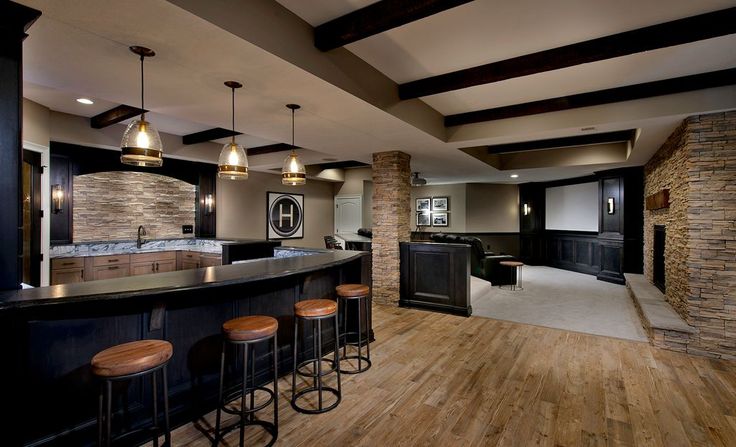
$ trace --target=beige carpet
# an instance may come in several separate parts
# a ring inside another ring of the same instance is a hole
[[[599,281],[593,276],[549,267],[531,266],[523,266],[523,290],[510,291],[506,285],[502,288],[495,286],[490,291],[477,295],[472,299],[473,315],[574,331],[638,341],[647,341],[646,335],[625,286]]]

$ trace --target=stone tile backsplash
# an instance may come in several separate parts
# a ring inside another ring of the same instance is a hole
[[[194,235],[182,235],[182,225],[195,225],[196,186],[177,179],[156,174],[124,171],[87,174],[74,177],[73,196],[73,242],[136,240],[138,226],[143,224],[147,232],[146,239],[186,238]]]

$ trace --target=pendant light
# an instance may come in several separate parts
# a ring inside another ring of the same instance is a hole
[[[146,121],[145,116],[145,112],[143,112],[139,120],[135,120],[129,124],[123,135],[121,146],[122,152],[120,161],[124,164],[145,167],[158,167],[162,166],[163,162],[162,154],[163,150],[159,133],[151,123]],[[144,86],[143,65],[145,57],[151,57],[155,56],[155,52],[148,48],[137,46],[130,46],[130,51],[139,56],[141,65],[141,109],[144,110]]]
[[[248,177],[248,163],[245,148],[235,142],[235,90],[242,87],[241,83],[234,81],[226,81],[224,84],[232,90],[232,127],[233,135],[230,142],[224,145],[219,156],[218,165],[218,177],[223,179],[236,180],[246,180]]]
[[[292,148],[291,152],[284,161],[282,172],[282,184],[291,186],[304,185],[306,182],[306,173],[304,164],[299,159],[295,151],[294,138],[294,115],[296,110],[300,109],[300,106],[296,104],[287,104],[286,107],[292,110]]]

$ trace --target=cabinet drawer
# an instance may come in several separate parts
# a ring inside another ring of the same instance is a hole
[[[73,257],[71,258],[58,258],[52,259],[51,264],[52,270],[62,269],[79,268],[84,268],[84,258],[80,257]]]
[[[182,260],[195,261],[195,262],[199,261],[200,257],[200,253],[199,252],[187,251],[183,251],[182,254]]]
[[[130,255],[127,254],[123,255],[115,255],[97,256],[93,257],[93,264],[95,267],[113,265],[126,264],[130,263]]]
[[[176,260],[176,252],[172,251],[165,251],[161,252],[130,254],[130,263],[147,262],[151,262],[169,260]]]
[[[218,266],[222,264],[220,256],[205,255],[201,255],[200,258],[200,267]]]
[[[100,280],[117,278],[121,278],[125,277],[130,276],[130,267],[128,263],[124,265],[113,265],[94,267],[94,280]]]

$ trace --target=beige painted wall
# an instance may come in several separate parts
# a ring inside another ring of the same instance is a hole
[[[364,191],[364,181],[372,181],[372,172],[371,168],[358,168],[354,169],[344,169],[344,182],[335,184],[335,195],[362,195]]]
[[[449,197],[449,225],[446,227],[424,227],[424,231],[447,232],[466,232],[466,184],[448,184],[446,185],[429,185],[411,188],[411,227],[414,232],[416,229],[416,199],[427,197],[445,196]]]
[[[466,232],[519,232],[518,186],[503,184],[468,184],[466,191]]]
[[[216,199],[217,219],[216,234],[218,238],[245,238],[266,239],[266,199],[268,191],[279,192],[290,192],[304,194],[304,204],[305,230],[303,239],[292,239],[283,241],[284,246],[324,248],[324,236],[333,233],[334,218],[333,203],[334,205],[333,184],[319,181],[307,181],[307,185],[299,187],[282,186],[280,175],[252,172],[247,181],[240,182],[217,179],[217,194]]]
[[[46,147],[49,147],[50,135],[50,110],[44,106],[24,98],[23,101],[23,127],[22,140]]]

